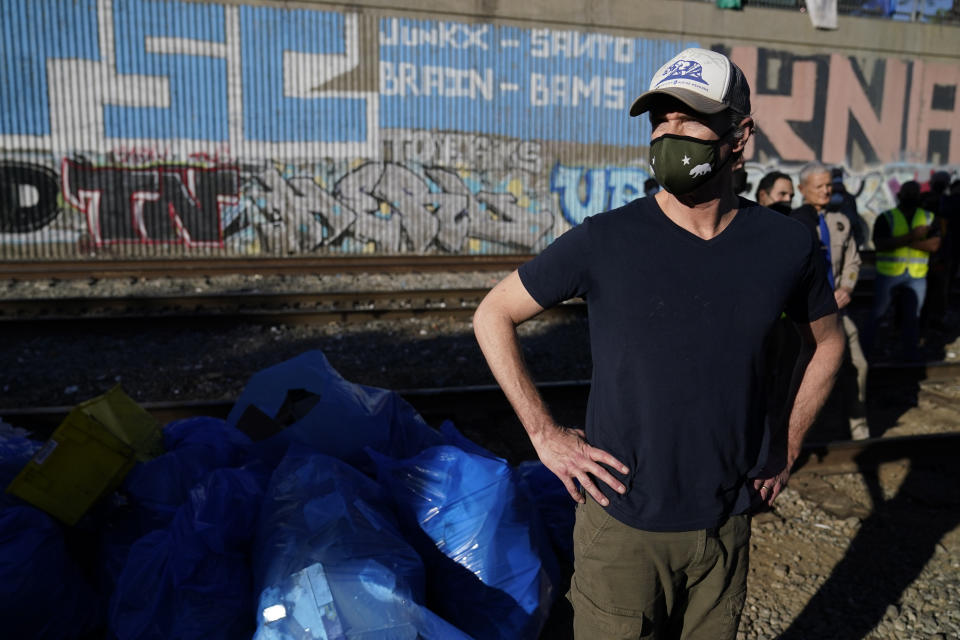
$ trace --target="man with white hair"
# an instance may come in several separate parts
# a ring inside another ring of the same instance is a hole
[[[842,378],[837,390],[842,394],[852,438],[856,440],[866,439],[870,436],[866,413],[866,388],[868,363],[860,344],[858,328],[846,310],[852,300],[852,296],[859,274],[861,259],[849,219],[842,213],[827,210],[832,194],[832,179],[830,169],[819,163],[810,163],[800,171],[798,189],[803,199],[803,204],[791,214],[812,229],[820,242],[828,268],[828,276],[841,317],[847,344],[846,354],[856,373],[854,381]]]

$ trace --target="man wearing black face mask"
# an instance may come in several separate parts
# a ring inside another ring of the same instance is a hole
[[[543,463],[561,479],[578,505],[574,535],[575,566],[568,597],[574,608],[575,638],[735,638],[746,589],[751,509],[771,504],[787,482],[805,434],[830,391],[845,345],[821,253],[811,233],[800,223],[735,196],[732,172],[752,132],[748,86],[741,70],[722,54],[702,49],[687,49],[662,66],[630,110],[632,117],[649,112],[653,131],[649,154],[651,169],[663,190],[616,209],[587,218],[494,287],[474,314],[475,334],[492,371],[513,406]],[[593,373],[585,430],[558,425],[540,396],[523,361],[516,325],[571,297],[582,297],[588,302]],[[799,390],[783,430],[766,423],[764,368],[765,339],[783,310],[796,322],[811,356],[797,370]]]

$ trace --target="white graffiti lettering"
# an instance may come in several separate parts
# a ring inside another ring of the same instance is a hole
[[[427,166],[454,168],[468,167],[474,170],[521,170],[536,174],[542,169],[541,143],[534,141],[523,141],[499,139],[481,135],[453,133],[440,133],[420,131],[390,130],[385,132],[383,143],[384,159],[404,163],[414,162]]]
[[[533,211],[522,205],[516,193],[488,190],[476,179],[467,181],[456,172],[436,167],[420,170],[390,162],[368,162],[342,176],[330,189],[321,188],[312,176],[285,177],[274,167],[250,177],[244,189],[244,212],[230,228],[234,234],[249,226],[254,231],[264,251],[294,253],[312,251],[325,247],[346,249],[357,243],[374,251],[427,253],[436,251],[459,252],[467,250],[467,242],[490,242],[528,251],[540,251],[549,241],[555,218],[549,211]]]
[[[587,104],[597,107],[620,110],[625,107],[625,82],[623,78],[612,77],[602,78],[597,76],[587,79],[574,75],[548,75],[533,73],[530,77],[530,102],[532,106],[557,106],[576,107]]]
[[[453,98],[464,97],[472,99],[482,98],[488,101],[493,100],[494,80],[493,70],[488,68],[482,70],[453,68],[428,65],[418,66],[411,63],[396,63],[380,61],[380,91],[383,96],[436,96]]]
[[[546,29],[533,29],[531,33],[531,56],[543,58],[553,57],[576,58],[589,58],[601,60],[611,59],[619,63],[630,63],[634,61],[635,48],[633,39],[597,33],[582,33],[574,31],[557,31]]]
[[[405,46],[410,47],[427,46],[440,48],[465,49],[473,47],[484,50],[488,50],[488,44],[484,38],[488,33],[490,25],[473,26],[461,24],[440,22],[430,28],[425,28],[403,24],[396,18],[386,21],[386,29],[380,31],[379,40],[381,46]]]

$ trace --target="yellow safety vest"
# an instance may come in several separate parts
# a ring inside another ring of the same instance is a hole
[[[879,274],[886,276],[899,276],[907,270],[912,278],[924,278],[928,272],[929,252],[915,249],[908,246],[903,246],[891,251],[877,251],[876,256],[876,269]],[[891,237],[906,235],[911,230],[922,225],[931,225],[933,221],[933,214],[918,207],[909,226],[904,215],[897,207],[882,214],[887,218],[891,231]]]

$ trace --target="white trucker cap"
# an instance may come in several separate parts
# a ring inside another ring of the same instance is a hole
[[[669,95],[681,101],[699,113],[713,114],[731,108],[744,114],[750,114],[750,90],[742,70],[726,56],[714,51],[698,48],[688,48],[660,67],[651,80],[648,90],[635,99],[630,108],[630,116],[637,116],[649,110],[652,101],[656,95]]]

